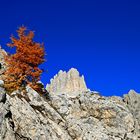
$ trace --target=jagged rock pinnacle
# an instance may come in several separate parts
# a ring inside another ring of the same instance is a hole
[[[6,68],[6,64],[4,60],[4,55],[8,55],[7,54],[5,51],[5,50],[2,49],[0,45],[0,79],[2,79],[3,73],[4,72]]]
[[[51,84],[47,85],[47,89],[49,92],[49,100],[46,100],[46,96],[42,96],[31,88],[32,87],[27,86],[25,90],[27,94],[23,91],[17,90],[10,94],[10,96],[3,86],[3,82],[4,81],[0,80],[0,140],[14,140],[18,139],[35,140],[140,140],[140,95],[132,90],[127,94],[123,98],[115,96],[109,97],[100,96],[97,92],[92,92],[87,89],[84,79],[84,77],[79,75],[79,73],[76,69],[72,68],[67,72],[61,70],[51,81]],[[1,49],[0,50],[0,62],[2,65],[2,70],[4,65],[3,60]]]
[[[86,84],[84,80],[84,76],[81,76],[80,78],[79,72],[76,70],[78,69],[72,68],[67,72],[60,70],[57,75],[56,74],[52,80],[51,78],[51,82],[50,84],[46,86],[47,90],[52,93],[60,92],[64,93],[69,92],[81,91],[79,92],[83,91],[87,91],[88,90]]]

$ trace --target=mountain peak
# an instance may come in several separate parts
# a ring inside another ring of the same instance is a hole
[[[88,90],[86,84],[84,80],[84,76],[80,76],[80,75],[77,69],[73,68],[71,68],[68,72],[60,70],[57,75],[56,74],[52,80],[51,78],[50,84],[46,85],[48,86],[46,87],[49,92],[53,93],[56,92],[54,93],[58,92],[56,93],[60,92],[58,93],[62,92],[63,93],[72,92],[81,91],[79,92],[86,91]]]

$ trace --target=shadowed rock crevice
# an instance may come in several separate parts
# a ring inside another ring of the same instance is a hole
[[[16,139],[14,140],[33,140],[30,138],[25,137],[18,133],[15,133],[15,137]]]

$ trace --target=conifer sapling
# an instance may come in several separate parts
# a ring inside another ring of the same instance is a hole
[[[38,66],[44,62],[44,56],[45,54],[44,49],[44,45],[33,41],[34,36],[34,32],[32,31],[27,32],[27,29],[23,26],[17,30],[18,36],[17,38],[13,36],[11,36],[11,43],[8,44],[9,47],[14,47],[16,48],[16,52],[15,54],[7,55],[5,58],[6,64],[7,62],[8,67],[5,73],[5,79],[4,77],[5,86],[6,90],[11,92],[18,89],[23,86],[30,85],[33,89],[37,90],[39,88],[37,83],[40,79],[40,74],[41,76],[42,70]]]

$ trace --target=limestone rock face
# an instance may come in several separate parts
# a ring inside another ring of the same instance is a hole
[[[0,48],[0,81],[2,79],[3,73],[4,72],[6,68],[6,64],[4,60],[4,55],[6,55],[8,54],[4,51],[6,50],[1,49],[1,45]]]
[[[88,90],[84,80],[84,76],[81,76],[80,78],[79,73],[76,69],[72,68],[66,73],[65,71],[60,70],[57,76],[56,74],[52,80],[51,78],[51,83],[49,85],[48,84],[46,88],[49,92],[54,93],[60,93],[64,92],[63,93],[79,91],[81,92],[82,91],[86,91]]]
[[[132,90],[122,98],[117,96],[107,97],[102,96],[97,92],[93,92],[87,89],[84,78],[79,76],[79,72],[75,69],[72,68],[68,73],[61,71],[51,80],[51,84],[46,87],[49,92],[49,96],[42,96],[31,88],[32,87],[27,86],[24,92],[22,91],[15,91],[9,95],[3,87],[3,82],[0,78],[0,140],[140,140],[140,94],[139,94]],[[4,60],[3,59],[0,55],[0,60]]]
[[[140,94],[136,93],[134,90],[130,90],[128,94],[124,95],[124,99],[127,104],[127,105],[129,109],[132,113],[134,117],[135,125],[136,130],[135,128],[136,131],[135,132],[139,137],[140,139]]]
[[[140,95],[135,92],[130,91],[124,98],[119,97],[115,96],[109,97],[105,97],[98,94],[90,91],[86,92],[80,92],[78,91],[71,94],[67,93],[55,94],[50,94],[49,99],[42,97],[35,91],[31,88],[27,86],[26,88],[27,94],[17,91],[13,92],[10,97],[7,93],[5,97],[5,92],[3,88],[0,89],[3,94],[0,98],[0,140],[63,140],[140,140],[139,125],[139,117],[140,119],[139,110]]]

